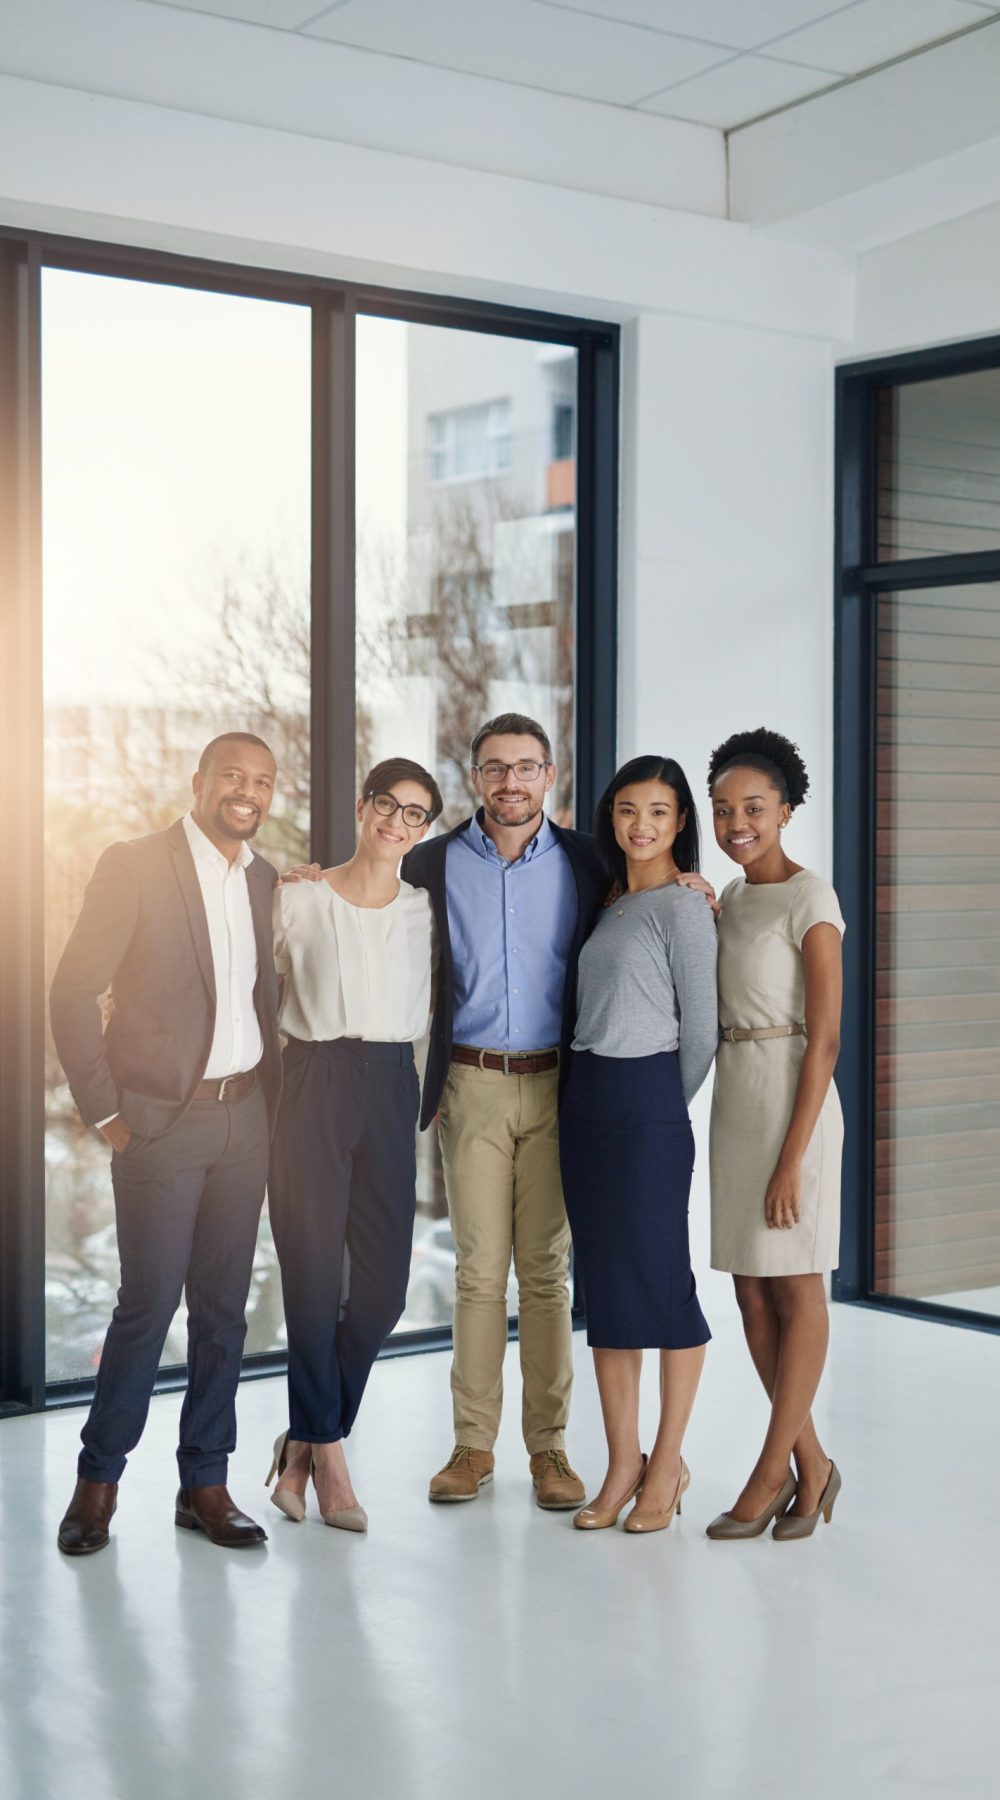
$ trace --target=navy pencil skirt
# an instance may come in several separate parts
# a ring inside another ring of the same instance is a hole
[[[573,1053],[560,1115],[560,1154],[565,1203],[572,1232],[577,1279],[582,1288],[589,1345],[599,1348],[691,1348],[708,1342],[711,1335],[698,1300],[689,1252],[688,1207],[694,1160],[694,1140],[681,1085],[676,1051],[637,1058],[611,1058],[585,1051]]]

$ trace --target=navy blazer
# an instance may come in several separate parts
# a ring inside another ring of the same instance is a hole
[[[436,1001],[423,1086],[420,1125],[425,1130],[437,1113],[452,1056],[455,991],[455,979],[448,921],[446,882],[447,846],[473,822],[465,820],[444,836],[427,840],[413,848],[402,861],[401,873],[405,881],[429,891],[439,940],[439,957]],[[578,959],[610,884],[589,834],[552,824],[552,830],[569,861],[577,890],[577,916],[567,962],[561,1042],[560,1093],[568,1070],[568,1051],[572,1040],[576,1014],[576,983]]]
[[[186,1111],[204,1074],[214,1033],[216,992],[208,922],[196,868],[181,820],[167,829],[109,847],[101,856],[86,891],[83,905],[53,978],[50,999],[52,1036],[82,1118],[88,1126],[117,1113],[138,1138],[160,1137]],[[277,1021],[278,989],[273,956],[272,893],[278,875],[270,863],[256,854],[245,869],[259,965],[253,1000],[263,1039],[262,1078],[272,1128],[282,1083]],[[98,997],[113,983],[114,1010],[106,1032],[102,1030]]]

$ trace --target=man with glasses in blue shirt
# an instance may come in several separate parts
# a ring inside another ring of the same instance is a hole
[[[437,1116],[457,1264],[452,1377],[455,1447],[446,1465],[431,1479],[429,1497],[435,1501],[469,1501],[492,1478],[508,1327],[506,1293],[512,1259],[518,1282],[523,1431],[537,1502],[546,1509],[577,1507],[585,1498],[583,1485],[566,1458],[565,1437],[572,1383],[572,1349],[568,1269],[570,1241],[559,1172],[557,1113],[560,1078],[572,1034],[577,960],[607,886],[589,835],[555,826],[544,814],[544,801],[557,776],[548,737],[537,721],[511,712],[487,721],[473,739],[471,780],[481,808],[451,833],[418,846],[404,859],[403,877],[431,894],[441,948],[437,998],[423,1092],[421,1126]]]

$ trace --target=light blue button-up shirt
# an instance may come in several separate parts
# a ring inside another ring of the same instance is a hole
[[[526,1052],[559,1046],[561,1039],[567,961],[577,919],[578,903],[575,879],[568,859],[546,817],[517,863],[507,863],[477,819],[447,847],[446,890],[455,984],[453,1041],[499,1051]]]

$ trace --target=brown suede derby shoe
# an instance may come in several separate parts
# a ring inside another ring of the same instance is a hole
[[[551,1449],[531,1455],[530,1467],[537,1505],[545,1510],[562,1510],[579,1507],[585,1499],[584,1484],[569,1464],[563,1451],[559,1449]]]
[[[80,1478],[77,1483],[70,1505],[60,1525],[57,1541],[59,1549],[66,1555],[88,1555],[103,1549],[110,1542],[109,1523],[116,1509],[118,1483],[98,1483]]]
[[[429,1487],[429,1500],[437,1502],[459,1502],[477,1499],[481,1486],[492,1481],[495,1460],[492,1452],[459,1445],[454,1450],[447,1464],[431,1480]]]
[[[176,1503],[175,1524],[186,1529],[203,1532],[214,1545],[233,1548],[260,1546],[267,1541],[265,1530],[236,1506],[224,1484],[179,1490]]]

